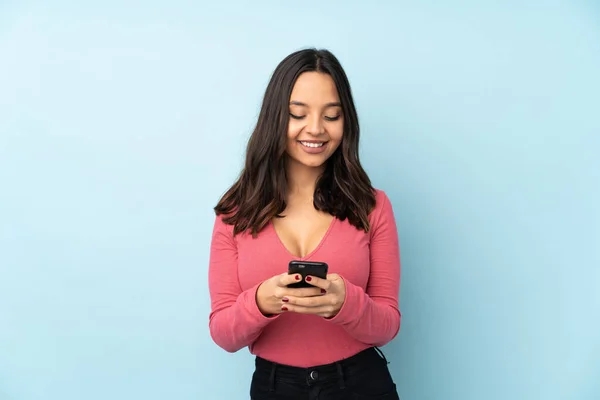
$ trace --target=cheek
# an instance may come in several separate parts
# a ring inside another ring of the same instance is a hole
[[[332,140],[339,142],[342,140],[344,128],[343,122],[338,124],[330,130],[330,136]]]
[[[288,137],[290,140],[296,138],[301,130],[301,126],[299,126],[297,125],[299,124],[290,122],[288,125]]]

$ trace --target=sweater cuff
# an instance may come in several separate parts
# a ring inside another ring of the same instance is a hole
[[[258,324],[262,326],[265,326],[272,321],[279,317],[280,314],[265,316],[260,310],[257,303],[257,291],[262,282],[245,291],[238,297],[238,301],[250,317]]]
[[[352,323],[358,319],[360,319],[363,313],[365,291],[362,288],[351,283],[346,278],[342,277],[344,281],[346,294],[344,302],[337,315],[326,320],[339,325],[346,325]]]

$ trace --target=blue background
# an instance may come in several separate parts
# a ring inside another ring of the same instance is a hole
[[[388,193],[395,207],[401,242],[403,268],[401,298],[403,321],[400,336],[385,348],[402,398],[420,400],[543,399],[588,400],[600,398],[600,292],[600,3],[592,1],[472,1],[366,2],[126,1],[80,2],[2,1],[0,7],[0,400],[245,399],[253,365],[247,349],[230,356],[211,342],[208,329],[207,260],[215,201],[239,173],[246,140],[256,118],[264,88],[276,64],[291,51],[307,46],[328,47],[339,57],[350,76],[362,125],[362,159],[375,185]]]

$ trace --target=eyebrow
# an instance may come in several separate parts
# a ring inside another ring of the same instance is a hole
[[[331,102],[325,104],[325,108],[334,107],[341,107],[341,103],[339,102]],[[307,107],[309,106],[305,103],[297,101],[292,101],[291,100],[290,105],[293,105]]]

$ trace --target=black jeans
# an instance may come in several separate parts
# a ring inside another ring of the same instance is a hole
[[[331,364],[309,368],[300,368],[277,364],[258,357],[256,359],[256,367],[252,380],[250,394],[252,400],[398,400],[399,397],[387,366],[387,361],[379,349],[375,348],[370,348],[347,359]]]

